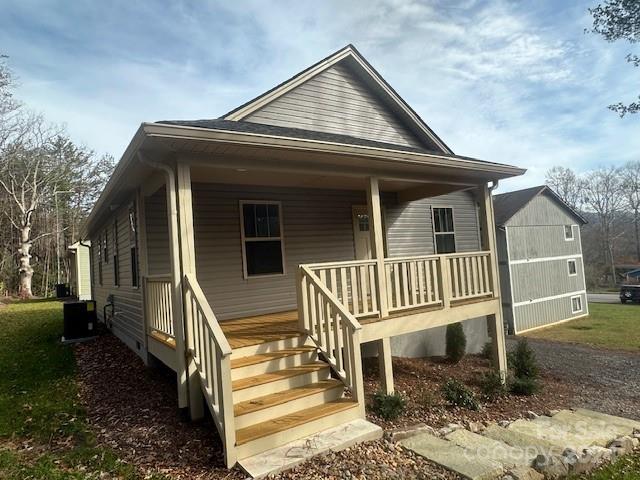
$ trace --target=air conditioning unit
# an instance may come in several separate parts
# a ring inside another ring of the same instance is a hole
[[[62,340],[64,342],[76,342],[92,338],[96,336],[97,315],[96,314],[96,302],[92,300],[86,301],[71,301],[63,303],[64,321],[64,330]]]

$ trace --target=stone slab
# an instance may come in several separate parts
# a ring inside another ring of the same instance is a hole
[[[610,415],[590,410],[578,408],[574,412],[575,414],[604,421],[613,425],[616,425],[624,427],[628,429],[627,435],[630,435],[635,430],[640,430],[640,422],[631,419],[620,417]]]
[[[339,451],[365,441],[377,440],[382,437],[383,432],[380,427],[362,419],[358,419],[347,423],[289,443],[279,447],[239,461],[240,466],[254,479],[261,478],[295,467],[311,457],[330,451]]]
[[[460,447],[450,441],[446,440],[427,434],[422,434],[404,440],[398,443],[411,450],[427,459],[461,475],[466,478],[472,480],[486,480],[493,479],[502,474],[504,470],[501,464],[488,459],[483,458],[470,451]]]
[[[592,444],[599,446],[607,446],[612,439],[629,434],[631,429],[620,425],[616,425],[609,422],[577,414],[568,410],[562,410],[549,419],[548,417],[541,417],[540,422],[547,422],[554,425],[555,421],[568,426],[571,432],[581,435],[592,440]]]
[[[486,458],[502,465],[506,468],[518,466],[530,466],[538,453],[534,451],[527,451],[518,447],[514,447],[506,444],[506,443],[465,430],[458,430],[446,435],[445,438],[459,446],[474,453],[479,457]]]
[[[532,436],[518,431],[498,426],[497,423],[489,426],[483,431],[483,435],[505,443],[509,445],[523,449],[534,456],[538,454],[561,454],[567,446],[554,443],[550,441]]]
[[[518,432],[536,438],[547,441],[553,444],[567,448],[571,448],[577,451],[582,450],[593,443],[589,435],[584,436],[571,431],[571,426],[557,421],[553,422],[550,417],[539,417],[534,421],[521,419],[513,422],[506,429]]]

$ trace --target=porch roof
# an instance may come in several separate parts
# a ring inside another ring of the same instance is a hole
[[[152,168],[139,160],[142,153],[155,161],[183,161],[211,168],[241,169],[248,168],[274,172],[281,171],[298,174],[303,173],[361,178],[376,176],[389,181],[388,185],[397,191],[412,188],[405,200],[426,196],[443,194],[454,190],[523,174],[526,170],[518,167],[461,156],[339,135],[289,128],[277,127],[241,121],[217,120],[143,123],[134,136],[87,220],[84,231],[84,236],[99,225],[105,216],[152,173]],[[415,191],[421,184],[430,183],[430,195]],[[448,186],[439,190],[432,187],[437,184]]]

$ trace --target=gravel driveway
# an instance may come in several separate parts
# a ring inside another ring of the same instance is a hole
[[[640,420],[640,354],[627,353],[593,348],[581,345],[533,339],[528,339],[529,344],[535,351],[540,367],[550,371],[554,375],[576,386],[575,407],[588,408],[610,414]],[[510,337],[507,341],[509,350],[515,346],[516,340]]]

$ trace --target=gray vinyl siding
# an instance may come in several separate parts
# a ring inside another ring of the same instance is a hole
[[[508,226],[507,227],[509,238],[509,252],[511,261],[581,254],[581,246],[580,231],[577,226],[573,226],[574,240],[570,241],[565,241],[564,225]]]
[[[552,198],[544,194],[535,197],[523,208],[512,217],[508,222],[508,226],[526,226],[578,224],[579,222],[575,216],[570,214],[566,208],[562,207]]]
[[[98,230],[92,233],[91,240],[91,255],[94,299],[96,302],[98,318],[103,319],[103,308],[110,294],[114,295],[115,318],[113,324],[113,331],[117,335],[137,352],[141,354],[135,342],[139,342],[140,346],[144,345],[144,330],[142,312],[142,293],[140,288],[132,287],[131,263],[129,233],[128,202],[124,207],[117,210],[109,220]],[[102,283],[99,282],[97,249],[101,247],[100,239],[104,234],[104,229],[108,229],[109,242],[108,253],[109,257],[106,263],[102,258],[103,279]],[[119,286],[114,286],[113,254],[114,250],[113,231],[113,220],[117,218],[118,226],[119,281]]]
[[[344,65],[336,64],[258,110],[244,119],[246,121],[278,126],[298,128],[328,133],[348,135],[370,140],[418,147],[423,146],[416,137],[375,94]]]
[[[148,275],[170,274],[170,254],[166,192],[164,186],[152,195],[145,199],[146,246],[147,252],[147,268]]]
[[[581,259],[576,257],[577,275],[569,277],[566,259],[562,259],[540,262],[511,265],[511,281],[514,293],[513,301],[515,303],[559,295],[584,290],[584,275]]]
[[[528,304],[515,307],[514,312],[517,324],[517,332],[521,332],[530,329],[552,324],[557,322],[584,315],[587,313],[586,293],[580,294],[582,305],[582,311],[574,314],[571,310],[571,296],[567,296],[553,299],[542,302]]]
[[[311,189],[300,189],[202,184],[194,183],[193,188],[193,201],[197,278],[215,313],[222,320],[232,318],[296,309],[296,269],[299,264],[308,263],[351,260],[355,257],[352,222],[352,206],[365,204],[365,192]],[[285,275],[243,279],[242,248],[240,229],[239,201],[252,199],[281,201],[282,212],[285,264]],[[153,263],[151,256],[148,264]]]
[[[473,195],[469,192],[456,192],[445,195],[406,203],[385,203],[385,222],[387,242],[387,253],[389,257],[393,257],[435,254],[431,208],[436,207],[453,207],[456,250],[460,252],[480,250],[480,243],[477,205]]]

